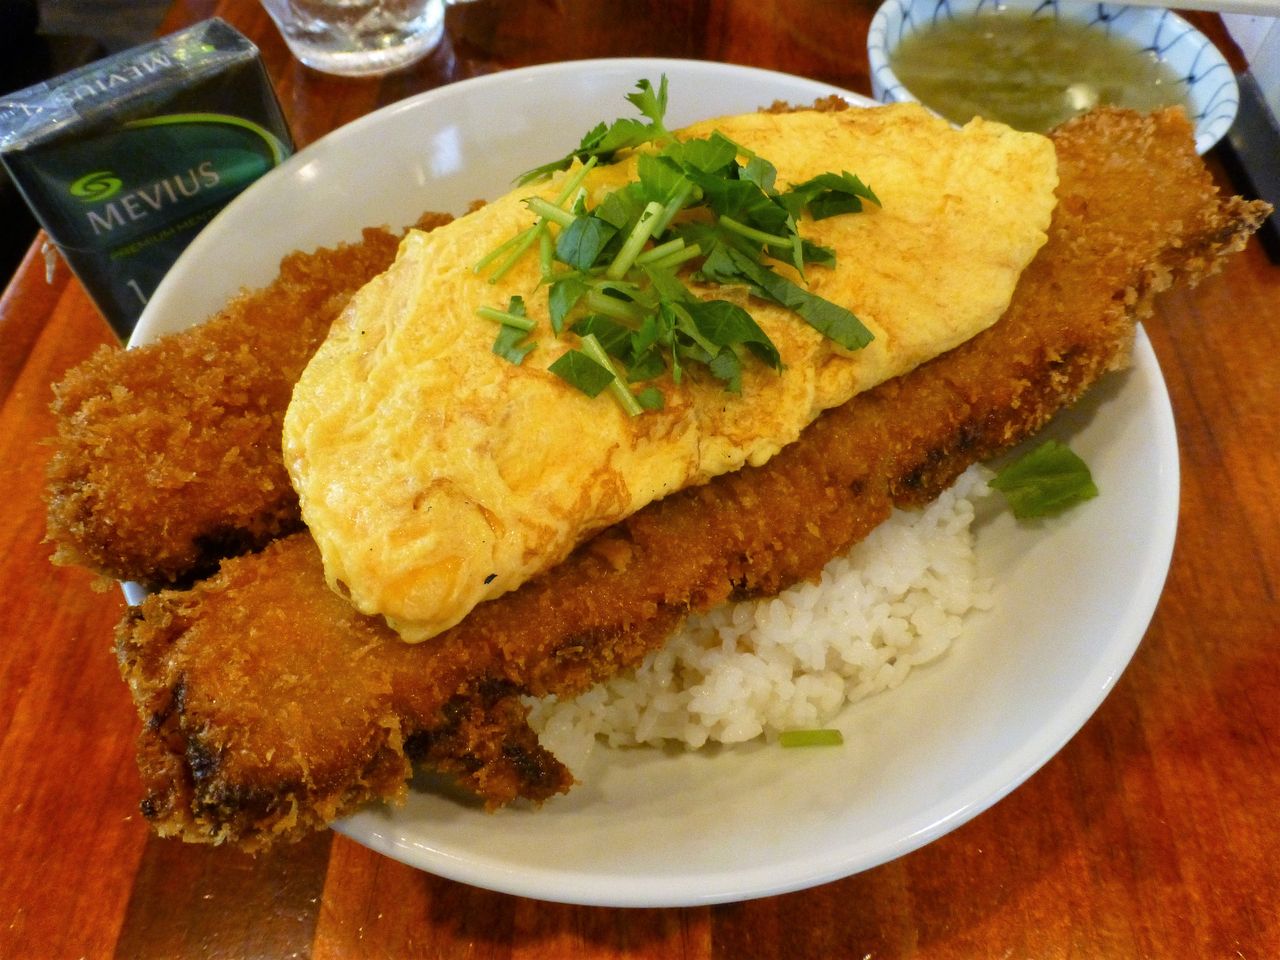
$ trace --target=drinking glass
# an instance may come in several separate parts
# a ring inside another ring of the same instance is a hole
[[[325,73],[347,76],[365,76],[385,73],[412,65],[434,49],[443,35],[445,6],[467,0],[262,0],[262,4],[275,22],[293,55],[303,63]]]

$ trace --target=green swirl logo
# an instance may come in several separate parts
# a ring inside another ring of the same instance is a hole
[[[123,183],[112,171],[103,170],[89,173],[76,180],[69,188],[71,195],[87,203],[96,202],[108,199],[116,194],[122,188]]]

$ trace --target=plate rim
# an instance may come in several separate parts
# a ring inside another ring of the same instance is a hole
[[[931,803],[932,817],[870,855],[846,850],[819,865],[791,860],[739,870],[712,871],[676,880],[557,870],[505,863],[484,855],[463,856],[433,848],[401,831],[394,837],[379,826],[379,806],[333,824],[335,830],[380,853],[432,874],[486,889],[546,901],[609,907],[671,907],[715,904],[781,894],[842,878],[897,858],[922,847],[988,809],[1030,777],[1062,748],[1097,710],[1133,656],[1158,603],[1171,558],[1176,530],[1179,485],[1176,434],[1166,385],[1150,342],[1139,326],[1134,349],[1134,364],[1148,379],[1153,392],[1143,400],[1153,418],[1165,473],[1156,510],[1162,522],[1143,560],[1141,585],[1135,586],[1119,634],[1125,639],[1106,648],[1108,655],[1080,681],[1081,692],[1056,704],[1052,722],[1038,724],[1036,733],[957,795],[965,802]],[[130,347],[156,339],[165,312],[174,310],[183,259],[196,263],[222,241],[220,224],[322,151],[404,112],[434,109],[436,104],[466,97],[469,91],[534,81],[559,75],[606,71],[641,76],[654,72],[710,75],[717,78],[749,77],[765,81],[774,78],[811,85],[815,95],[836,94],[859,106],[876,106],[871,99],[825,82],[763,68],[679,58],[624,57],[558,62],[498,72],[435,88],[383,107],[323,136],[262,178],[219,213],[187,250],[159,288],[141,317]]]

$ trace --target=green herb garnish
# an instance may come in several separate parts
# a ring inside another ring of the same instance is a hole
[[[824,173],[791,188],[779,198],[794,216],[798,216],[800,210],[807,207],[813,219],[818,220],[842,214],[860,212],[863,208],[862,200],[868,200],[878,206],[880,202],[872,190],[857,177],[846,171],[840,175]]]
[[[755,295],[775,302],[794,311],[821,333],[847,349],[854,350],[864,347],[873,339],[871,332],[848,310],[809,292],[732,247],[721,247],[706,259],[702,271],[704,276],[725,284],[737,282],[748,284]]]
[[[861,349],[873,336],[852,312],[816,295],[774,270],[768,260],[791,265],[803,279],[806,266],[833,267],[835,252],[801,238],[796,223],[805,212],[816,219],[861,211],[865,202],[880,203],[873,192],[851,173],[827,173],[780,191],[777,187],[774,165],[716,131],[704,138],[677,142],[666,129],[667,81],[664,75],[656,89],[645,79],[628,98],[649,122],[629,118],[596,125],[566,157],[526,172],[518,182],[527,183],[582,163],[568,178],[554,202],[537,196],[526,201],[537,221],[476,263],[477,273],[492,267],[491,282],[496,281],[537,242],[552,330],[558,338],[568,331],[582,339],[583,350],[569,350],[548,369],[593,397],[608,387],[629,414],[662,407],[662,392],[650,385],[633,394],[628,384],[652,380],[668,372],[678,384],[692,364],[708,372],[732,392],[740,392],[744,359],[750,355],[780,372],[782,365],[778,350],[746,310],[727,299],[702,300],[689,289],[686,280],[744,287],[750,295],[782,305],[847,350]],[[581,186],[587,168],[645,143],[656,148],[637,157],[637,180],[609,193],[589,210]],[[504,354],[532,349],[508,332],[500,334]],[[509,325],[508,311],[482,307],[481,315]]]
[[[592,157],[607,164],[619,150],[635,147],[670,135],[663,124],[667,103],[667,80],[664,74],[656,92],[647,78],[637,82],[638,92],[627,95],[626,99],[635,105],[650,122],[646,124],[638,120],[626,118],[616,120],[611,124],[599,123],[584,135],[578,147],[560,159],[539,166],[527,171],[517,179],[517,185],[523,185],[543,179],[558,171],[566,169],[576,160],[585,162]]]
[[[1072,505],[1095,497],[1099,493],[1086,463],[1067,446],[1054,440],[1050,440],[1006,467],[989,484],[1003,493],[1015,516],[1023,520],[1057,513]]]
[[[795,730],[785,731],[779,734],[778,742],[783,748],[822,746],[836,746],[843,745],[843,735],[838,729],[812,729],[810,730]]]
[[[616,380],[616,375],[612,370],[593,359],[583,351],[570,349],[548,367],[549,371],[591,397],[595,397]]]
[[[535,324],[527,318],[525,305],[522,297],[512,296],[505,311],[483,306],[476,311],[479,315],[500,325],[499,331],[492,346],[492,352],[517,365],[534,349],[535,343],[527,339]]]

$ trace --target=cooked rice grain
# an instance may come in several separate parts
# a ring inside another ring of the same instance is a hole
[[[738,743],[764,736],[771,740],[784,730],[826,726],[844,705],[901,684],[913,667],[940,657],[960,634],[966,613],[991,606],[991,583],[979,575],[972,530],[976,503],[988,494],[988,469],[975,465],[924,511],[899,511],[845,555],[827,564],[818,583],[802,583],[772,598],[729,604],[688,620],[683,629],[637,668],[563,703],[552,697],[532,701],[531,722],[544,744],[571,768],[580,768],[597,740],[616,746],[681,743],[694,750],[709,742]]]

